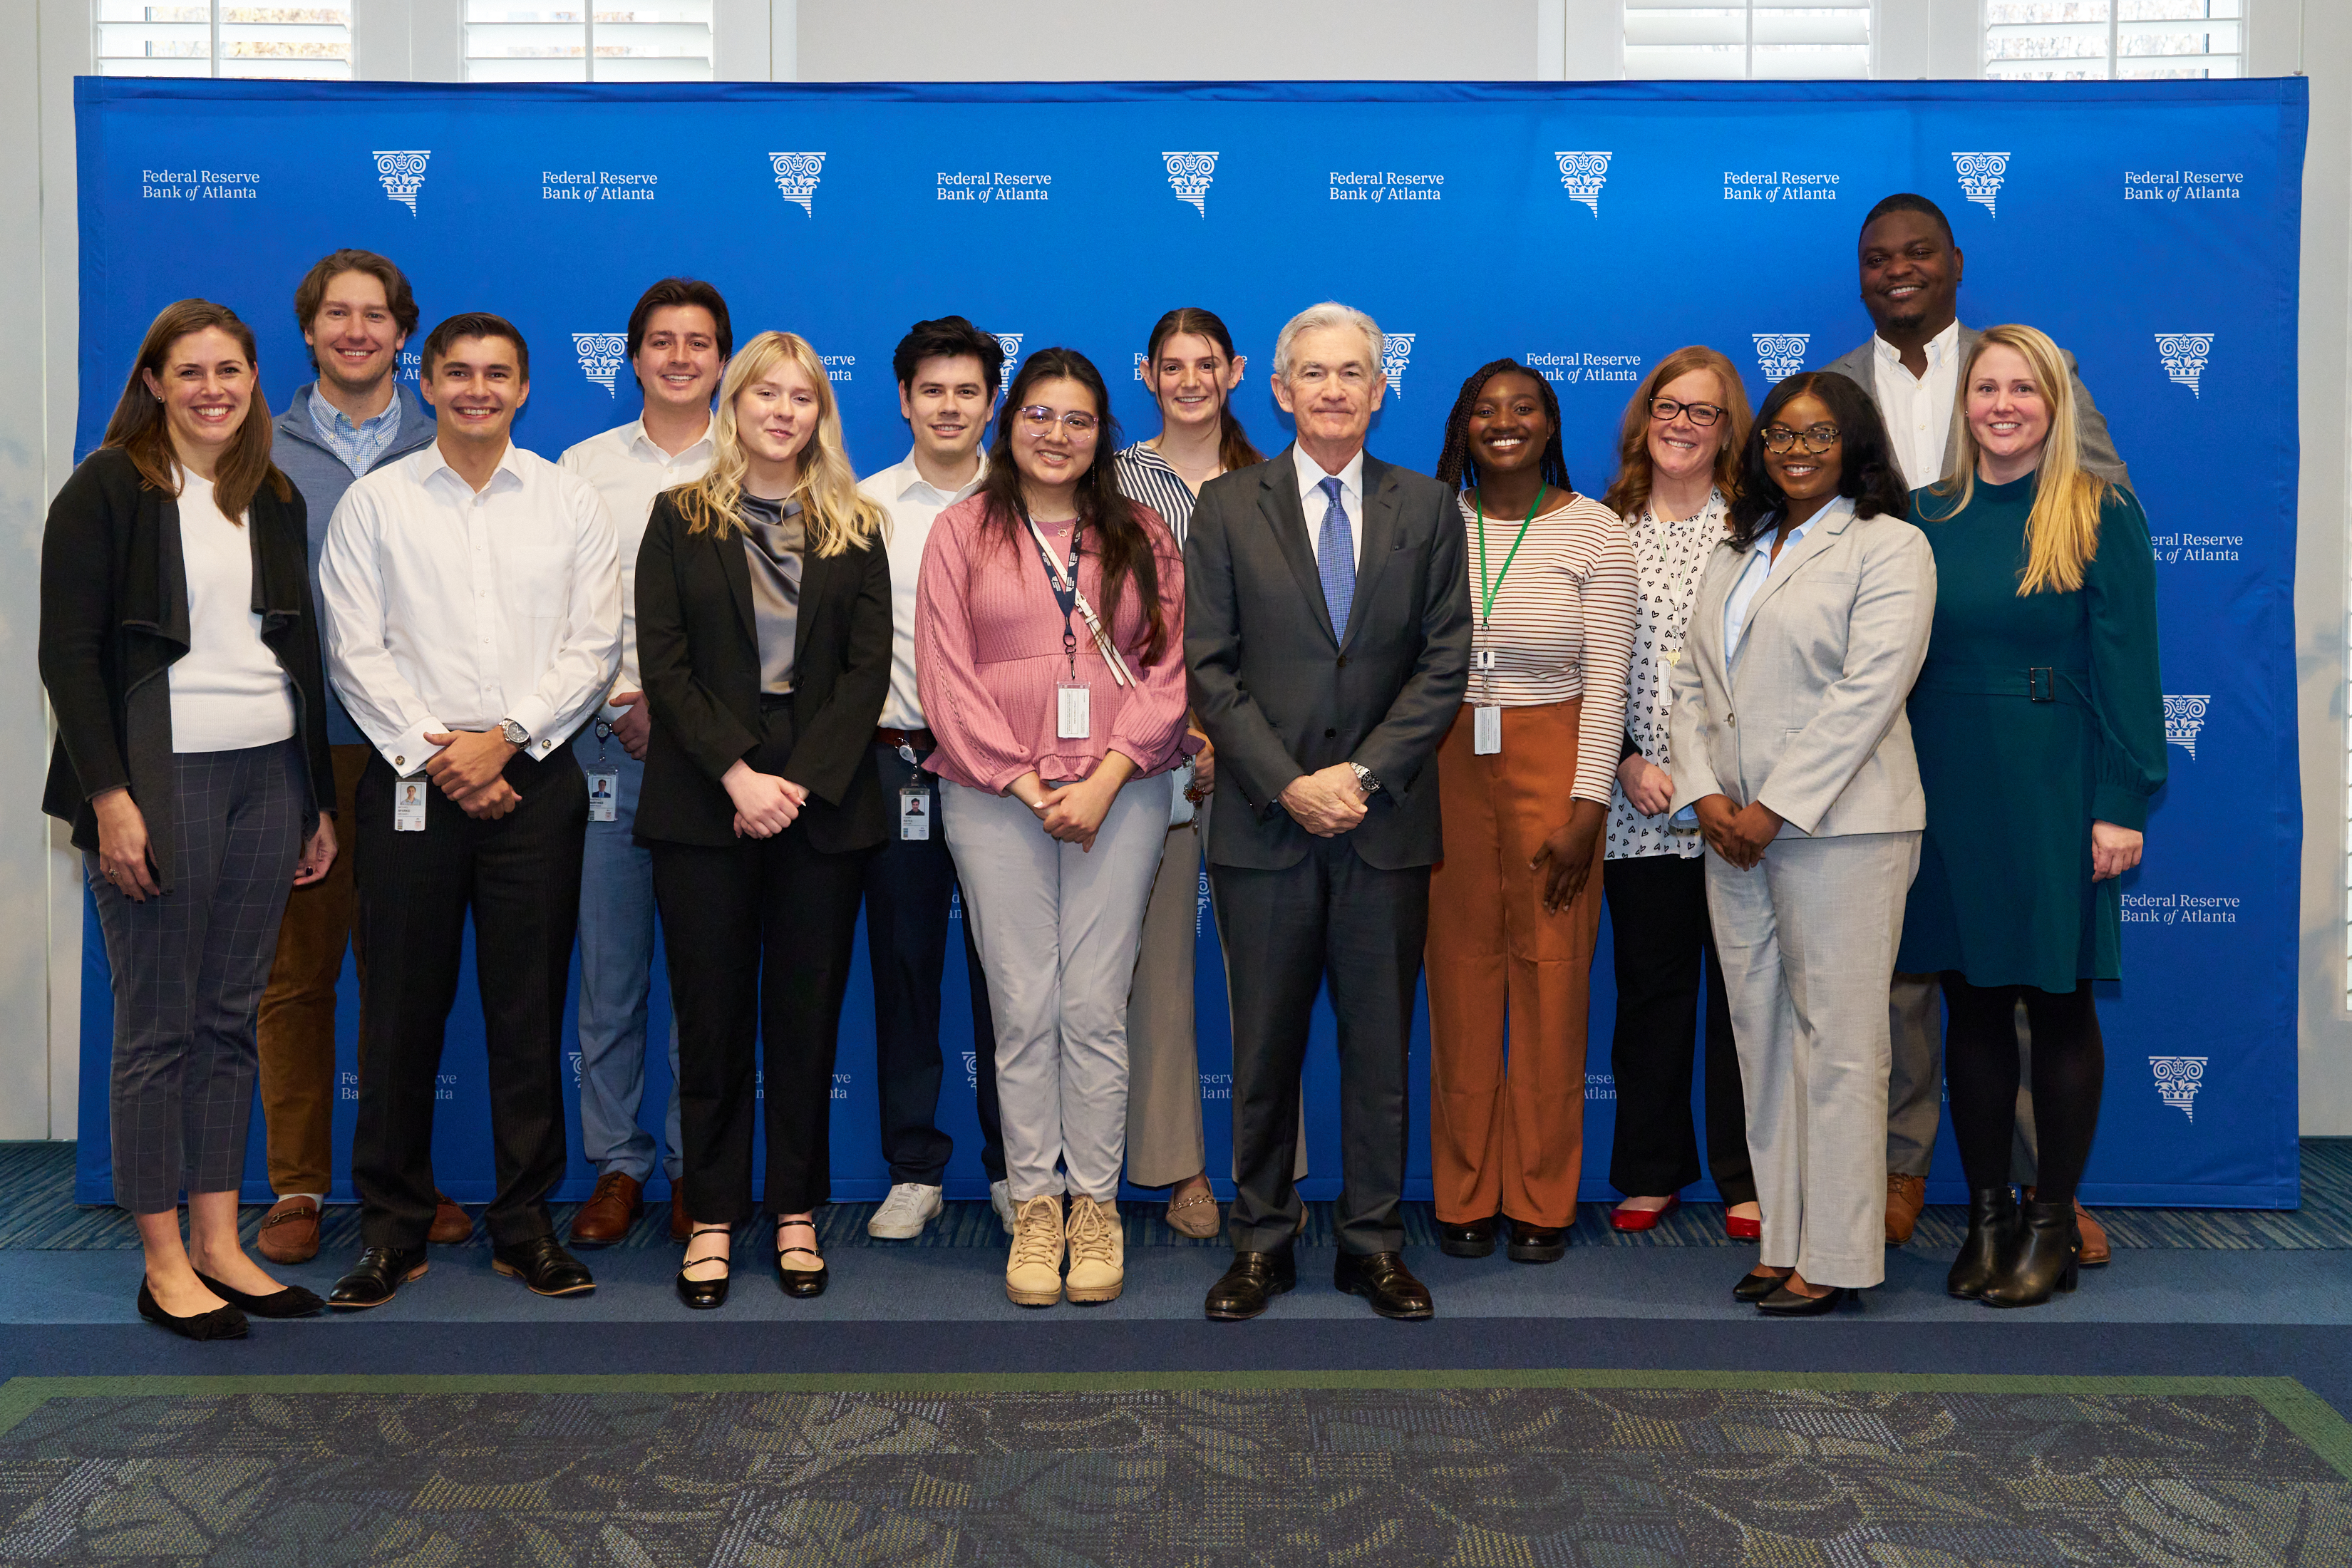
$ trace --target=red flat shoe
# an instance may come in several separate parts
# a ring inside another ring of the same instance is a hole
[[[1736,1241],[1751,1242],[1761,1241],[1761,1219],[1727,1214],[1725,1220],[1725,1231],[1727,1237]]]
[[[1632,1233],[1647,1231],[1655,1228],[1664,1217],[1680,1205],[1681,1201],[1678,1195],[1670,1194],[1666,1203],[1662,1208],[1652,1210],[1630,1210],[1621,1206],[1612,1209],[1609,1221],[1612,1228],[1620,1232]]]

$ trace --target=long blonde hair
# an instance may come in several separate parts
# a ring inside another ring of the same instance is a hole
[[[2023,358],[2050,413],[2051,425],[2041,451],[2034,500],[2025,527],[2027,559],[2017,593],[2021,598],[2039,592],[2072,593],[2083,587],[2085,567],[2097,554],[2100,511],[2111,486],[2081,466],[2072,377],[2061,350],[2048,335],[2028,325],[2008,324],[1985,329],[1961,370],[1948,447],[1947,473],[1928,492],[1954,502],[1941,518],[1921,518],[1927,521],[1949,521],[1970,504],[1981,452],[1967,416],[1969,386],[1976,364],[1990,347],[2007,347]]]
[[[713,458],[703,478],[669,492],[692,535],[710,531],[723,541],[740,527],[738,512],[749,463],[738,433],[734,405],[741,391],[788,361],[797,363],[817,392],[818,421],[799,458],[799,479],[791,498],[801,502],[809,553],[829,558],[854,547],[866,548],[878,537],[884,521],[880,507],[857,493],[854,470],[845,450],[838,408],[825,368],[811,345],[797,334],[770,331],[757,334],[730,359],[719,388],[712,428]]]
[[[1753,417],[1738,372],[1727,356],[1705,345],[1690,345],[1666,355],[1644,379],[1625,409],[1618,438],[1618,470],[1602,500],[1606,507],[1629,520],[1637,519],[1650,500],[1654,474],[1647,442],[1651,419],[1649,406],[1664,386],[1687,374],[1704,369],[1717,377],[1725,409],[1723,439],[1714,463],[1713,484],[1727,500],[1738,495],[1741,460]]]

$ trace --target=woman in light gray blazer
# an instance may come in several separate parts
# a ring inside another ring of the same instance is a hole
[[[1926,538],[1906,520],[1909,502],[1878,414],[1851,381],[1822,373],[1781,381],[1760,409],[1747,446],[1729,536],[1707,563],[1674,679],[1670,748],[1678,763],[1671,810],[1704,834],[1711,919],[1727,981],[1747,1103],[1748,1132],[1763,1221],[1760,1265],[1734,1287],[1734,1297],[1776,1315],[1822,1315],[1884,1278],[1884,1137],[1889,1070],[1888,985],[1926,813],[1904,705],[1925,656],[1935,600],[1934,560]]]

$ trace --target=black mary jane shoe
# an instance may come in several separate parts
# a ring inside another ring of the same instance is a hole
[[[1563,1258],[1569,1247],[1569,1230],[1564,1227],[1542,1227],[1516,1219],[1510,1219],[1507,1253],[1511,1261],[1537,1264],[1555,1262]]]
[[[1777,1292],[1789,1276],[1777,1274],[1759,1274],[1752,1271],[1742,1275],[1732,1289],[1732,1295],[1736,1301],[1750,1305],[1758,1304]]]
[[[1495,1248],[1495,1219],[1490,1218],[1461,1223],[1440,1221],[1437,1227],[1441,1251],[1446,1256],[1464,1258],[1480,1258],[1491,1256]]]
[[[1850,1302],[1859,1305],[1860,1296],[1853,1288],[1831,1288],[1823,1297],[1810,1297],[1789,1289],[1784,1286],[1755,1303],[1762,1313],[1780,1317],[1806,1317],[1830,1315]]]
[[[340,1310],[374,1308],[391,1300],[400,1287],[425,1274],[429,1266],[425,1247],[421,1245],[411,1248],[372,1247],[365,1249],[353,1268],[338,1279],[328,1298],[328,1305]]]
[[[2074,1291],[2078,1280],[2080,1241],[2072,1203],[2032,1201],[2021,1204],[2018,1224],[2000,1257],[1993,1278],[1987,1282],[1977,1299],[1985,1305],[2001,1308],[2029,1307],[2046,1303],[2054,1291]]]
[[[815,1243],[815,1227],[813,1221],[796,1220],[778,1223],[779,1242],[784,1231],[803,1226],[812,1232],[812,1244],[806,1247],[780,1246],[776,1255],[775,1268],[781,1289],[786,1295],[798,1299],[809,1299],[823,1294],[828,1282],[829,1269],[822,1265],[822,1254]],[[799,1268],[785,1262],[787,1253],[803,1253],[819,1258],[821,1266],[814,1269]]]
[[[200,1282],[228,1303],[251,1316],[269,1320],[289,1320],[318,1315],[326,1305],[319,1296],[304,1288],[291,1285],[259,1296],[236,1290],[198,1269],[196,1276]]]
[[[1251,1320],[1264,1313],[1274,1297],[1292,1290],[1296,1284],[1295,1257],[1287,1244],[1277,1251],[1236,1251],[1231,1262],[1205,1297],[1204,1312],[1208,1321],[1236,1321]]]
[[[2004,1185],[1971,1192],[1969,1229],[1947,1279],[1947,1294],[1960,1300],[1977,1300],[1998,1275],[2000,1257],[2010,1248],[2019,1221],[2014,1189]]]
[[[143,1276],[137,1298],[137,1310],[142,1318],[190,1341],[207,1342],[246,1338],[248,1331],[247,1316],[234,1305],[226,1305],[202,1313],[181,1317],[166,1313],[156,1300]]]
[[[566,1297],[592,1292],[595,1288],[592,1272],[573,1256],[551,1234],[516,1244],[493,1247],[492,1263],[495,1273],[520,1279],[532,1293],[547,1297]]]
[[[731,1254],[688,1259],[684,1263],[676,1278],[676,1290],[680,1300],[687,1308],[700,1310],[714,1310],[723,1305],[728,1298],[731,1277]],[[730,1234],[733,1228],[730,1225],[693,1225],[687,1247],[690,1252],[692,1238],[706,1234]],[[714,1279],[696,1279],[685,1272],[688,1268],[705,1266],[713,1262],[719,1263],[726,1271]]]

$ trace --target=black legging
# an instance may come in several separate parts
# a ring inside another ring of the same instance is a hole
[[[1976,987],[1952,970],[1940,976],[1949,1013],[1945,1051],[1946,1075],[1956,1137],[1970,1189],[1982,1190],[2008,1183],[2020,1072],[2014,1009],[2022,1000],[2032,1035],[2032,1088],[2038,1150],[2036,1196],[2041,1201],[2072,1204],[2095,1134],[2104,1080],[2104,1050],[2089,982],[2062,994],[2022,984]]]

